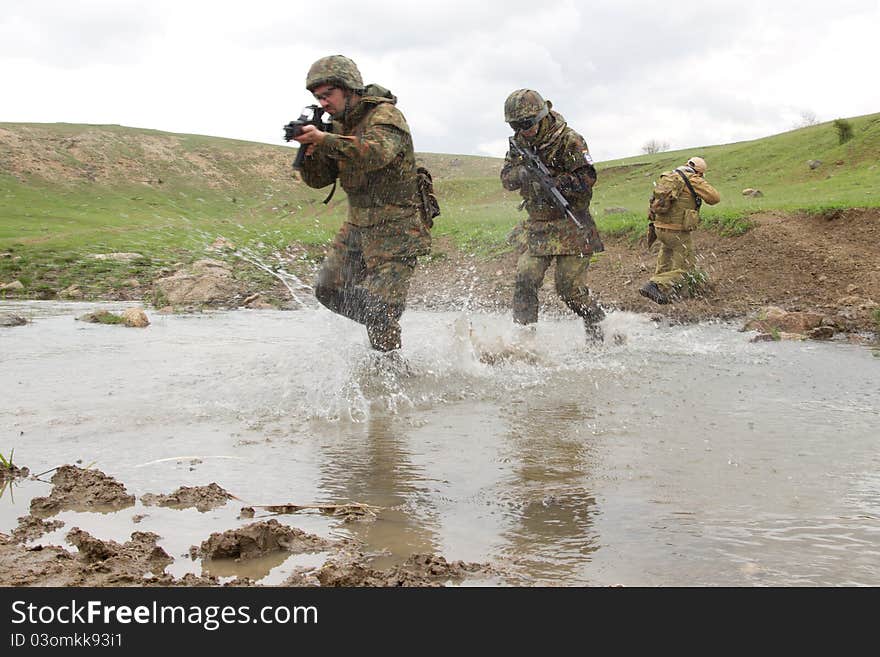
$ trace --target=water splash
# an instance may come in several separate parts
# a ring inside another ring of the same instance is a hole
[[[295,275],[286,271],[282,266],[271,267],[262,262],[258,254],[247,248],[240,248],[233,252],[233,255],[255,266],[278,279],[283,283],[290,293],[292,300],[296,302],[299,307],[307,307],[307,304],[297,296],[296,289],[313,292],[313,288],[303,282]]]

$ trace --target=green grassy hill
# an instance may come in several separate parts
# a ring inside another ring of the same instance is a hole
[[[329,190],[312,190],[294,178],[290,166],[296,151],[290,147],[106,125],[0,123],[0,284],[19,279],[25,286],[24,296],[49,296],[73,283],[86,284],[91,295],[98,296],[133,276],[148,280],[179,265],[206,255],[206,248],[220,236],[258,253],[272,253],[295,241],[310,245],[322,244],[334,234],[345,214],[345,194],[339,189],[328,206],[321,203]],[[599,178],[593,205],[599,228],[606,234],[641,234],[652,183],[659,173],[683,162],[689,155],[700,154],[709,162],[708,179],[721,190],[722,204],[703,210],[708,223],[730,233],[747,229],[749,213],[771,209],[789,210],[852,206],[876,206],[880,200],[880,114],[850,118],[854,137],[842,145],[831,122],[757,140],[597,163]],[[433,172],[442,210],[433,230],[480,254],[504,248],[504,237],[523,216],[515,211],[520,197],[501,188],[498,177],[502,161],[497,158],[421,153],[418,159]],[[125,262],[91,259],[90,254],[134,251],[142,256]],[[743,197],[740,191],[748,186],[762,190],[763,198]],[[822,160],[820,167],[811,170],[808,160]]]
[[[742,229],[749,214],[766,210],[820,210],[836,207],[875,207],[880,205],[880,113],[848,119],[853,129],[853,138],[841,145],[832,121],[756,140],[627,158],[598,164],[601,183],[595,189],[593,206],[605,232],[626,232],[632,229],[633,220],[642,225],[653,182],[659,173],[684,163],[692,154],[706,158],[709,168],[707,178],[721,193],[721,203],[713,207],[703,206],[703,218],[729,229]],[[612,216],[604,215],[604,209],[612,207],[623,207],[633,212]],[[743,196],[742,191],[747,188],[759,189],[764,195],[758,198]],[[813,170],[807,162],[818,160],[823,163]]]

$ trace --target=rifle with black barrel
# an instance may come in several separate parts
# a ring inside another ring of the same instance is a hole
[[[331,124],[329,116],[317,105],[310,105],[303,109],[299,118],[284,125],[284,139],[287,143],[302,134],[304,126],[311,125],[324,132],[329,132],[331,128]],[[307,145],[300,144],[296,157],[292,165],[294,169],[298,170],[302,169],[303,163],[307,149]]]
[[[590,245],[593,252],[596,253],[604,251],[604,246],[599,236],[597,227],[589,212],[584,213],[582,217],[578,217],[570,203],[556,186],[552,175],[537,153],[528,147],[517,144],[514,137],[509,137],[510,152],[522,159],[524,167],[531,179],[538,183],[546,198],[554,204],[559,210],[579,227],[587,231]]]

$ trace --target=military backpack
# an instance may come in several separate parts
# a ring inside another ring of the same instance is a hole
[[[663,173],[655,184],[652,195],[649,202],[649,208],[650,212],[653,216],[660,217],[669,213],[675,201],[680,195],[685,188],[686,176],[676,170]]]
[[[656,183],[649,204],[649,217],[651,221],[657,221],[660,225],[669,215],[675,202],[683,192],[686,187],[694,199],[696,210],[690,211],[685,211],[685,216],[683,221],[685,230],[692,230],[700,219],[698,213],[703,200],[697,195],[686,174],[679,169],[675,170],[663,173]]]
[[[434,192],[433,179],[427,168],[421,166],[417,168],[417,187],[419,195],[419,207],[422,221],[429,230],[434,226],[434,218],[440,215],[440,209],[438,200]]]

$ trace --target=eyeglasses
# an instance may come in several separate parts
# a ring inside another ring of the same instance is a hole
[[[528,117],[530,118],[509,122],[509,124],[514,131],[517,132],[525,131],[530,129],[540,122],[541,118],[539,117]]]
[[[320,94],[313,94],[314,98],[318,101],[323,101],[327,99],[330,95],[339,88],[335,86],[330,86],[326,91]]]

